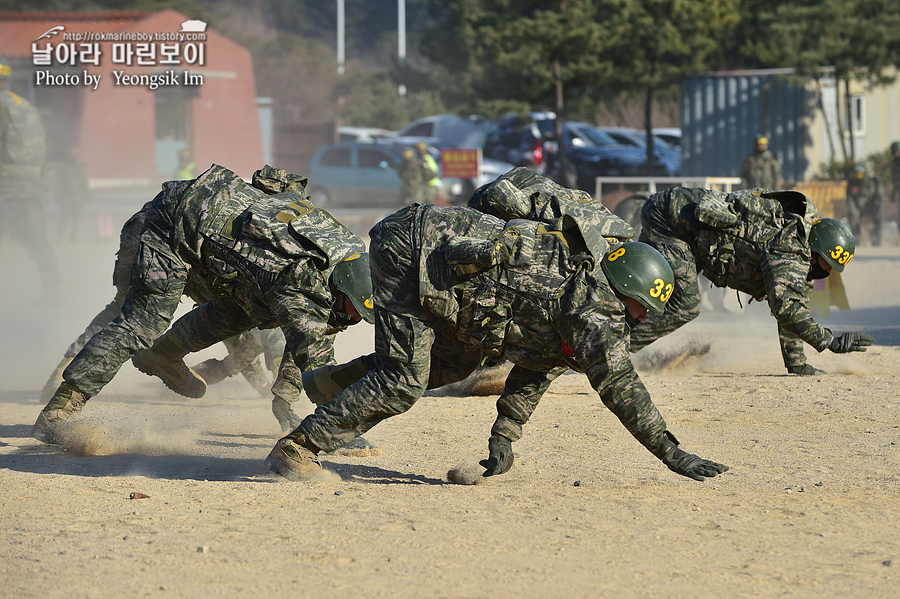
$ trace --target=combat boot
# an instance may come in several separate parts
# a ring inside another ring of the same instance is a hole
[[[73,357],[65,357],[58,365],[49,378],[42,389],[41,394],[41,400],[46,401],[50,400],[63,381],[63,373],[66,367],[73,361]]]
[[[317,455],[320,450],[308,440],[305,434],[299,430],[279,440],[266,459],[265,463],[269,470],[289,480],[298,482],[321,478],[324,472],[318,460]]]
[[[354,359],[346,364],[325,366],[308,371],[302,373],[302,384],[307,396],[314,405],[321,405],[332,399],[342,391],[366,375],[372,366],[367,356]]]
[[[50,444],[58,444],[62,437],[62,429],[65,423],[71,415],[81,410],[88,398],[76,390],[71,384],[64,381],[58,388],[49,402],[41,412],[34,425],[32,436],[42,442]]]
[[[212,358],[190,368],[206,382],[207,386],[216,384],[227,378],[230,374],[223,360],[220,360]]]
[[[190,351],[177,342],[170,330],[157,340],[152,348],[139,351],[132,358],[133,365],[140,371],[146,374],[160,378],[168,388],[181,395],[193,398],[200,398],[204,396],[207,388],[206,381],[186,366],[183,359]]]

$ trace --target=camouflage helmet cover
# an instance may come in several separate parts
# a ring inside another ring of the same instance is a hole
[[[345,294],[350,300],[354,307],[363,319],[370,324],[374,324],[374,307],[373,290],[369,268],[369,256],[367,252],[360,254],[353,254],[336,265],[331,276],[335,289]]]
[[[853,257],[855,250],[855,239],[849,227],[841,221],[833,218],[824,218],[815,222],[811,228],[809,236],[809,246],[811,251],[823,257],[828,264],[835,270],[840,273]]]
[[[621,294],[636,300],[656,314],[662,314],[674,288],[674,274],[671,267],[664,257],[653,247],[641,242],[627,242],[612,247],[604,256],[601,262],[602,269],[612,287]]]

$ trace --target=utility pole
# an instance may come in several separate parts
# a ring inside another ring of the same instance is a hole
[[[402,73],[405,65],[406,51],[406,21],[405,0],[398,0],[398,60]],[[406,95],[406,86],[401,82],[398,87],[398,93],[401,97]]]
[[[339,75],[343,75],[345,71],[345,0],[337,0],[337,63],[338,61],[337,72]]]

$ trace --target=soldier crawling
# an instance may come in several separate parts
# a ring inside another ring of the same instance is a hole
[[[33,435],[42,442],[57,443],[64,439],[67,420],[111,380],[125,361],[134,356],[136,364],[143,372],[158,376],[174,389],[205,388],[205,382],[185,365],[183,357],[255,327],[281,327],[287,341],[279,374],[272,387],[274,414],[290,427],[298,420],[290,407],[302,391],[301,372],[333,361],[333,334],[364,318],[371,323],[373,314],[368,259],[363,242],[327,213],[320,211],[303,196],[307,179],[267,166],[254,174],[252,186],[224,167],[214,165],[193,181],[169,181],[148,207],[128,291],[119,316],[92,337],[63,372],[63,381],[35,422]],[[203,279],[213,298],[181,318],[173,329],[163,335],[179,303],[190,272]]]
[[[675,286],[665,314],[653,314],[631,330],[631,351],[637,351],[696,318],[700,311],[700,296],[697,278],[701,272],[717,286],[730,288],[747,293],[756,301],[766,300],[777,322],[784,364],[790,373],[806,375],[825,374],[806,362],[803,343],[807,343],[820,352],[827,348],[836,353],[865,350],[875,339],[863,333],[847,333],[837,336],[814,321],[809,309],[809,298],[813,280],[827,277],[833,269],[841,273],[855,253],[855,240],[847,226],[835,219],[819,219],[816,207],[801,193],[794,191],[743,190],[731,193],[695,188],[674,188],[652,195],[643,207],[640,240],[659,250],[672,267],[675,274]]]
[[[488,444],[489,457],[481,462],[485,476],[504,474],[514,465],[512,446],[553,379],[571,367],[585,373],[605,404],[640,443],[675,472],[699,481],[727,471],[728,467],[682,451],[630,362],[628,347],[629,326],[645,319],[648,310],[661,314],[673,288],[673,272],[661,255],[647,244],[627,242],[634,230],[583,192],[568,190],[522,167],[478,190],[467,207],[409,206],[385,218],[370,231],[370,253],[375,306],[376,354],[321,372],[305,373],[304,380],[322,383],[307,391],[337,393],[276,444],[265,462],[271,470],[294,481],[319,476],[318,451],[334,451],[389,417],[408,411],[425,390],[462,380],[484,361],[512,361]],[[609,237],[617,243],[609,252]]]
[[[276,375],[284,349],[284,336],[278,328],[269,330],[253,329],[224,341],[229,353],[224,360],[209,359],[192,369],[206,382],[202,386],[199,380],[191,380],[192,385],[188,388],[175,387],[174,391],[189,396],[203,396],[207,385],[215,384],[240,372],[262,397],[270,396],[270,383],[260,364],[258,355],[264,352],[269,370]],[[120,231],[120,239],[112,279],[116,292],[114,297],[92,320],[86,328],[66,350],[63,357],[42,389],[41,400],[48,401],[63,380],[62,374],[87,341],[119,315],[130,287],[132,268],[139,247],[149,201],[142,208],[128,219]],[[210,299],[210,291],[198,276],[190,274],[183,293],[199,304],[204,303]]]

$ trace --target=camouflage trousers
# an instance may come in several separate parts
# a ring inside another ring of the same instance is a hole
[[[153,230],[145,228],[141,236],[141,241],[131,272],[131,283],[119,313],[112,321],[91,337],[63,373],[63,378],[88,398],[96,395],[115,375],[124,363],[138,351],[147,347],[166,330],[179,303],[188,277],[188,266],[173,251],[166,240]]]
[[[663,314],[648,313],[645,322],[639,323],[632,329],[630,339],[631,351],[636,352],[659,338],[669,334],[699,316],[701,301],[696,260],[687,238],[670,224],[678,221],[676,215],[669,212],[678,208],[667,202],[649,202],[644,205],[641,216],[641,230],[639,241],[646,243],[657,249],[668,261],[675,275],[674,289]]]
[[[409,410],[427,388],[435,388],[464,379],[480,365],[481,350],[461,343],[449,327],[434,320],[423,307],[419,298],[418,235],[415,216],[418,206],[413,205],[385,218],[370,231],[370,264],[375,302],[375,366],[362,378],[305,418],[300,427],[313,444],[326,452],[333,451],[363,434],[381,421]]]

